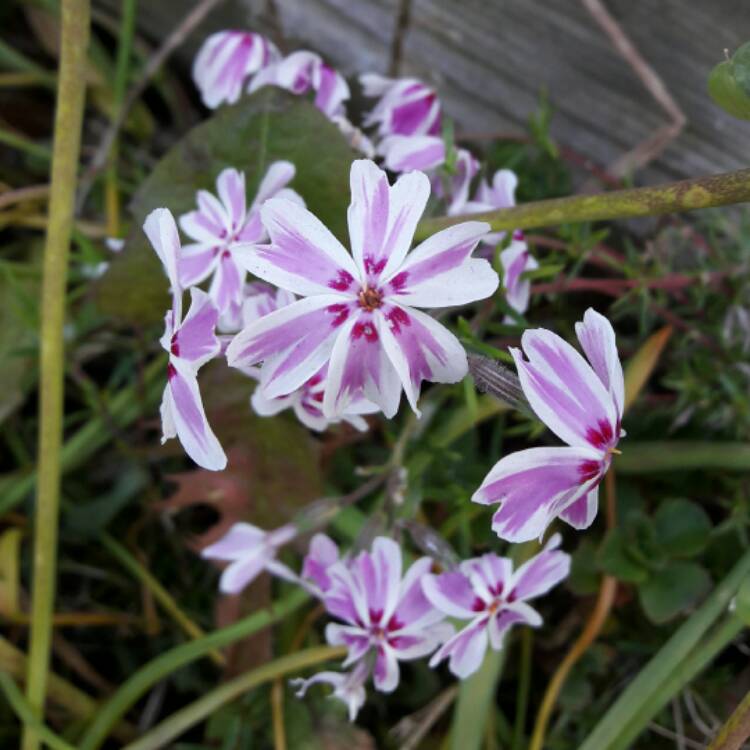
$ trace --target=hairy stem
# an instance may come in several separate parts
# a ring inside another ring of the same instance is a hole
[[[613,191],[594,195],[578,195],[523,204],[509,208],[475,214],[425,219],[417,227],[417,239],[422,239],[444,228],[467,220],[488,221],[493,231],[546,227],[572,222],[583,222],[643,217],[741,203],[750,201],[750,168],[737,171],[656,186]]]
[[[76,179],[85,99],[85,73],[89,33],[89,0],[65,0],[62,5],[61,48],[56,111],[48,226],[44,253],[41,307],[40,382],[37,498],[35,519],[30,644],[28,665],[27,698],[33,715],[40,720],[43,714],[49,665],[56,572],[56,555],[60,484],[64,386],[64,348],[63,335],[68,257],[73,221]],[[25,750],[36,750],[41,739],[38,731],[27,723],[24,730],[22,746]]]

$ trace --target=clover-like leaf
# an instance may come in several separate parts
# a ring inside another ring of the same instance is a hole
[[[660,570],[652,574],[645,583],[639,586],[639,598],[646,616],[653,622],[657,624],[665,623],[693,606],[707,593],[711,586],[711,578],[705,569],[696,563],[684,561],[672,561]]]
[[[600,569],[621,581],[633,583],[642,583],[648,580],[649,570],[647,566],[633,557],[629,550],[629,543],[625,534],[619,529],[613,529],[608,532],[599,551],[597,559]]]
[[[658,540],[664,551],[670,557],[685,558],[694,556],[704,550],[708,543],[712,527],[711,521],[705,511],[697,503],[678,498],[666,501],[660,505],[654,517],[654,526]]]

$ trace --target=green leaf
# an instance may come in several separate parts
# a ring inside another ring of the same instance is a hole
[[[660,505],[654,517],[654,525],[657,537],[667,555],[673,557],[691,557],[704,550],[708,543],[712,527],[710,519],[706,513],[698,504],[685,499],[672,499]]]
[[[612,529],[607,534],[597,556],[597,560],[600,570],[624,582],[637,583],[645,582],[649,576],[648,568],[634,559],[628,550],[628,540],[624,532],[619,529]]]
[[[568,587],[577,595],[589,595],[597,592],[600,582],[600,578],[597,572],[597,549],[595,543],[590,539],[583,539],[572,555],[570,574],[566,582]]]
[[[640,601],[646,615],[652,622],[660,624],[668,621],[697,603],[711,589],[711,580],[705,569],[696,563],[679,561],[670,563],[650,577],[648,581],[639,587]]]
[[[233,167],[245,172],[249,199],[271,162],[282,159],[290,161],[296,166],[296,176],[291,185],[305,200],[308,208],[340,239],[345,240],[350,165],[355,155],[337,128],[311,103],[274,88],[266,88],[234,105],[220,110],[212,117],[194,128],[163,157],[135,196],[132,207],[133,224],[125,246],[96,287],[95,298],[101,310],[129,324],[148,324],[160,321],[169,303],[166,279],[155,254],[148,244],[141,227],[146,215],[156,207],[167,207],[177,216],[194,208],[196,190],[201,189],[215,191],[215,178],[224,168]]]
[[[740,119],[750,119],[750,42],[740,47],[731,58],[717,65],[712,71],[708,80],[708,90],[713,100],[728,113]]]

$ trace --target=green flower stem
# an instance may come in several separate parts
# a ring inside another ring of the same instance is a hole
[[[286,655],[247,673],[213,690],[201,698],[174,713],[136,741],[127,745],[123,750],[154,750],[170,746],[172,741],[186,731],[200,722],[225,705],[251,689],[288,674],[298,672],[308,667],[344,656],[346,652],[346,647],[320,646]]]
[[[648,725],[669,702],[677,695],[717,657],[745,627],[740,618],[730,617],[718,626],[715,630],[702,644],[700,650],[680,664],[675,669],[662,683],[650,702],[643,705],[628,724],[622,727],[619,734],[610,745],[604,746],[596,750],[627,750],[632,747],[635,739],[646,729]]]
[[[105,532],[101,537],[101,543],[117,560],[120,564],[147,587],[161,607],[167,612],[188,637],[195,639],[205,637],[205,632],[180,609],[179,605],[159,581],[125,548]],[[218,650],[212,650],[209,654],[210,658],[219,666],[225,666],[226,660]]]
[[[0,129],[0,144],[2,144],[26,153],[30,156],[34,157],[46,162],[50,161],[52,154],[47,146],[39,144],[24,136],[5,129]]]
[[[173,648],[144,665],[126,680],[103,706],[85,733],[79,744],[78,750],[96,750],[108,735],[113,727],[142,695],[158,682],[187,664],[206,655],[213,650],[225,647],[241,639],[254,634],[274,623],[283,619],[309,601],[309,594],[298,588],[269,608],[255,613],[231,625],[200,638]]]
[[[30,642],[26,694],[33,715],[41,720],[44,710],[49,665],[56,572],[57,533],[60,489],[64,386],[64,349],[63,328],[65,312],[68,254],[73,223],[76,180],[85,98],[85,78],[89,32],[89,0],[66,0],[62,6],[61,45],[48,223],[43,264],[43,278],[41,298],[39,435],[38,450],[38,477],[35,520]],[[23,732],[22,750],[37,750],[41,735],[27,723]]]
[[[716,656],[742,628],[739,618],[731,617],[716,629],[713,635],[706,640],[705,635],[716,621],[728,608],[739,587],[750,574],[750,552],[746,552],[703,604],[674,634],[637,676],[609,709],[579,750],[613,750],[627,747],[658,710],[688,681]]]
[[[416,234],[417,239],[423,239],[444,228],[468,220],[488,221],[493,231],[547,227],[572,222],[583,222],[644,217],[726,205],[750,201],[750,168],[738,171],[657,186],[621,190],[592,195],[578,195],[523,204],[510,208],[475,214],[426,219],[419,223]]]
[[[487,724],[491,714],[495,709],[494,703],[497,685],[504,665],[506,649],[496,651],[489,647],[480,669],[460,684],[450,738],[450,750],[476,750],[483,747]]]
[[[0,671],[0,688],[14,712],[25,727],[33,727],[37,735],[53,750],[75,750],[75,748],[59,737],[38,719],[16,684],[7,672]]]
[[[93,417],[64,443],[61,451],[60,462],[62,473],[67,472],[85,463],[94,453],[112,438],[112,427],[120,429],[126,427],[157,403],[163,389],[166,370],[166,359],[160,356],[145,368],[142,381],[133,384],[120,391],[107,405],[107,415]],[[0,478],[0,514],[8,512],[24,500],[33,489],[37,479],[35,472],[18,476]]]
[[[631,442],[626,439],[619,444],[623,454],[616,457],[614,464],[618,474],[642,474],[680,470],[711,469],[718,469],[736,471],[750,471],[750,444],[729,442],[673,441]]]

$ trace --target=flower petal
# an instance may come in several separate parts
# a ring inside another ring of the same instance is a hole
[[[347,411],[362,397],[378,405],[389,419],[397,413],[402,387],[401,382],[381,343],[377,322],[369,312],[355,315],[344,325],[331,353],[323,401],[323,412],[330,420]]]
[[[500,253],[500,259],[503,269],[503,286],[505,290],[507,303],[514,310],[522,314],[528,307],[531,285],[529,279],[522,278],[522,273],[538,268],[538,263],[530,254],[526,242],[514,238],[510,245]]]
[[[534,411],[550,430],[571,446],[593,447],[602,452],[615,445],[619,436],[616,432],[618,416],[613,400],[594,371],[577,351],[559,336],[545,329],[525,330],[522,339],[522,345],[528,361],[522,357],[520,351],[511,349],[524,393]]]
[[[395,610],[399,600],[402,568],[402,559],[400,546],[392,539],[385,537],[377,537],[373,542],[371,555],[361,555],[358,559],[361,563],[360,569],[370,611],[373,620],[379,619],[384,625],[388,623]],[[379,617],[375,617],[376,613],[380,613]]]
[[[303,561],[302,577],[313,581],[321,591],[326,592],[332,583],[327,570],[339,560],[339,549],[335,542],[329,537],[322,533],[317,533],[311,539],[308,552]]]
[[[316,89],[315,106],[330,118],[343,112],[343,101],[350,99],[350,91],[347,82],[336,70],[325,64],[321,64],[315,77],[314,85]]]
[[[165,208],[157,208],[148,214],[143,225],[144,231],[161,261],[172,288],[173,295],[179,298],[181,291],[178,272],[178,261],[181,250],[179,235],[174,218],[169,210]],[[181,314],[176,317],[181,319]]]
[[[487,628],[490,644],[493,650],[499,650],[502,648],[505,635],[512,625],[526,623],[526,619],[518,612],[511,609],[501,609],[490,617]]]
[[[492,469],[472,497],[472,501],[482,504],[503,503],[493,518],[493,528],[501,538],[515,542],[527,541],[541,536],[551,521],[576,500],[587,493],[600,481],[603,468],[600,454],[589,448],[554,447],[528,449],[511,454],[501,459]]]
[[[297,397],[297,392],[293,392],[289,395],[273,398],[268,398],[263,392],[262,387],[256,387],[251,398],[251,405],[256,414],[263,417],[271,417],[276,415],[288,408],[292,407]]]
[[[296,169],[293,163],[283,160],[277,160],[271,164],[263,177],[257,190],[256,195],[251,208],[252,212],[258,211],[265,201],[273,197],[294,179],[296,173]]]
[[[456,337],[445,327],[429,316],[417,310],[396,305],[383,305],[375,318],[382,344],[402,383],[412,409],[419,415],[417,403],[422,380],[443,383],[457,383],[468,373],[466,353]]]
[[[403,175],[391,188],[386,173],[369,160],[362,159],[353,161],[350,174],[351,202],[348,213],[348,222],[352,251],[362,278],[372,281],[387,277],[400,266],[412,243],[416,226],[424,211],[430,191],[429,181],[423,173],[415,172]]]
[[[568,576],[570,569],[570,556],[556,549],[560,541],[559,535],[555,535],[542,551],[518,568],[513,577],[512,591],[515,600],[525,600],[541,596]]]
[[[253,274],[282,288],[300,295],[323,294],[334,292],[348,292],[354,295],[359,288],[357,268],[352,258],[328,229],[307,209],[291,201],[280,198],[270,198],[261,207],[261,217],[273,243],[269,247],[239,246],[235,252],[240,263]]]
[[[478,670],[483,660],[487,646],[487,617],[484,615],[477,618],[451,638],[434,654],[429,663],[432,668],[445,658],[450,657],[449,667],[451,672],[461,679],[465,679]]]
[[[442,138],[438,136],[419,135],[415,136],[392,135],[383,139],[378,145],[378,153],[383,156],[386,168],[394,172],[406,172],[414,170],[425,171],[432,170],[442,165],[445,161],[445,144]]]
[[[438,609],[449,616],[461,619],[471,619],[476,616],[476,612],[473,608],[476,597],[468,577],[459,571],[449,571],[438,575],[425,575],[422,580],[422,588],[428,600]]]
[[[196,377],[192,365],[174,356],[170,361],[168,376],[168,384],[170,392],[172,416],[177,435],[188,456],[199,465],[210,470],[221,470],[225,468],[227,461],[225,453],[209,425],[204,411]]]
[[[234,168],[227,168],[220,173],[217,179],[217,191],[228,217],[232,233],[242,227],[246,218],[246,198],[245,175]]]
[[[224,570],[220,578],[220,591],[227,594],[238,594],[256,578],[264,570],[266,559],[261,555],[244,556],[233,562]]]
[[[243,268],[239,267],[229,250],[224,250],[221,254],[208,292],[222,315],[233,305],[240,305],[243,300],[243,291],[246,272]]]
[[[598,508],[598,485],[581,497],[569,506],[559,513],[559,517],[574,528],[580,530],[588,528],[593,522],[597,514]]]
[[[399,660],[412,660],[421,658],[433,652],[443,643],[453,636],[455,631],[451,623],[438,622],[429,626],[413,627],[400,631],[388,636],[388,643]]]
[[[205,559],[214,559],[228,561],[235,560],[262,551],[266,538],[266,532],[250,523],[238,522],[233,525],[226,534],[217,541],[203,548],[200,555]]]
[[[473,590],[477,597],[488,605],[498,597],[509,592],[512,578],[512,562],[509,558],[501,557],[493,553],[487,553],[482,556],[464,561],[461,565],[461,572],[468,577]]]
[[[621,418],[624,410],[624,378],[622,368],[617,350],[614,331],[610,322],[602,315],[591,308],[585,312],[583,321],[576,323],[575,329],[579,341],[592,367],[614,400],[618,414]]]
[[[348,652],[344,667],[361,659],[367,652],[370,648],[370,639],[363,629],[357,626],[349,626],[336,623],[330,623],[326,626],[325,633],[327,642],[331,645],[343,645],[347,647]]]
[[[318,295],[300,300],[256,320],[244,328],[232,341],[227,350],[229,365],[243,369],[262,361],[261,382],[265,395],[269,398],[285,395],[298,388],[318,371],[329,358],[334,342],[350,312],[350,306],[341,303],[341,297],[333,295]]]
[[[471,258],[471,253],[489,229],[489,225],[483,222],[465,222],[445,229],[431,236],[411,252],[395,273],[385,282],[389,297],[400,303],[420,307],[445,307],[464,304],[491,296],[499,286],[499,277],[486,260]]]
[[[429,599],[425,596],[422,586],[422,580],[430,571],[433,561],[428,557],[422,557],[414,562],[407,571],[401,583],[398,603],[392,620],[391,625],[397,624],[412,630],[420,629],[436,623],[444,618],[444,614],[435,608]]]
[[[218,316],[217,311],[208,295],[200,289],[193,287],[189,290],[191,294],[191,304],[187,315],[175,335],[171,348],[173,354],[191,365],[196,372],[200,367],[219,353],[221,346],[215,332]]]
[[[382,692],[387,693],[393,692],[398,685],[400,677],[400,671],[397,657],[395,651],[386,645],[382,644],[378,649],[373,674],[373,683],[376,689]]]
[[[184,289],[200,283],[208,277],[214,270],[218,261],[219,253],[218,248],[200,242],[187,245],[183,247],[179,263],[179,270],[180,284]]]

